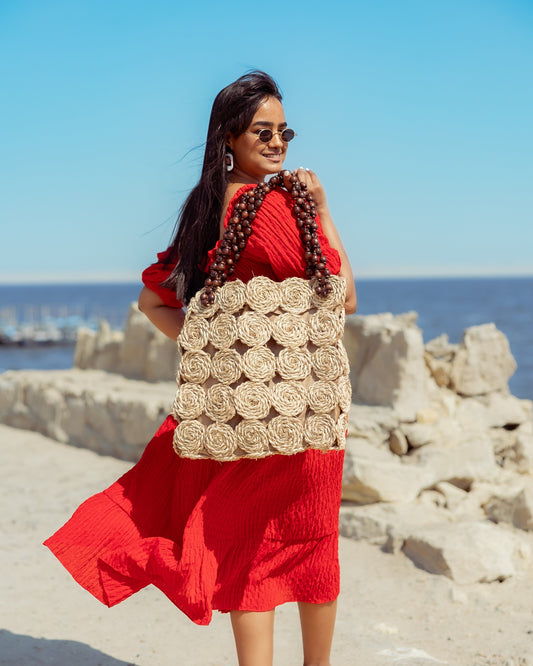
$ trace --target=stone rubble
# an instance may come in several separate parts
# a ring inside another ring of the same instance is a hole
[[[163,382],[153,384],[129,379],[100,370],[81,370],[76,368],[71,370],[43,371],[9,371],[0,375],[0,421],[7,425],[40,432],[61,442],[92,450],[103,455],[109,455],[134,462],[138,460],[148,441],[170,411],[175,383]]]
[[[401,551],[418,566],[461,583],[500,581],[531,565],[533,542],[533,439],[532,402],[511,396],[507,383],[516,367],[507,339],[492,323],[467,329],[460,344],[450,344],[445,334],[424,345],[421,331],[416,324],[416,312],[397,316],[387,314],[347,317],[344,342],[350,358],[353,402],[349,418],[340,519],[340,534],[356,539],[366,539],[388,551]],[[124,333],[112,331],[104,321],[97,332],[79,330],[74,369],[66,371],[9,371],[0,376],[0,420],[8,425],[35,430],[61,441],[133,461],[137,460],[150,437],[170,411],[177,360],[176,345],[154,329],[133,304]]]

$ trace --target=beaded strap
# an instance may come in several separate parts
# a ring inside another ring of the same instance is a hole
[[[266,183],[261,183],[256,187],[244,193],[236,203],[220,245],[215,255],[215,260],[209,267],[209,272],[200,299],[204,307],[215,302],[215,288],[222,286],[233,272],[252,232],[252,223],[266,195],[277,187],[284,188],[283,172],[276,174]],[[328,261],[322,252],[317,234],[316,209],[313,197],[307,190],[307,185],[301,182],[294,173],[289,178],[291,186],[289,192],[293,200],[293,211],[305,251],[306,277],[316,279],[315,291],[318,296],[327,296],[333,289],[329,279],[331,274],[326,265]]]

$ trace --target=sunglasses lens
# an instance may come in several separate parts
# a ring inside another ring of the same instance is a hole
[[[269,143],[271,140],[273,136],[273,134],[272,130],[266,128],[261,130],[258,133],[258,137],[261,142],[265,143]]]
[[[289,142],[295,137],[295,133],[294,130],[287,128],[287,129],[282,130],[281,137],[284,142]]]

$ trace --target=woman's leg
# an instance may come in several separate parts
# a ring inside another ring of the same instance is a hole
[[[330,654],[336,615],[337,600],[321,604],[316,604],[299,602],[299,608],[302,633],[304,657],[304,666],[330,666]]]
[[[262,612],[244,611],[231,611],[231,621],[235,639],[239,666],[273,666],[273,644],[274,618],[275,610]]]

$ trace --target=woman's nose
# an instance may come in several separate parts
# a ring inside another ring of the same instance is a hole
[[[277,147],[281,147],[283,146],[283,142],[281,138],[280,133],[274,133],[271,140],[269,144],[274,146]]]

